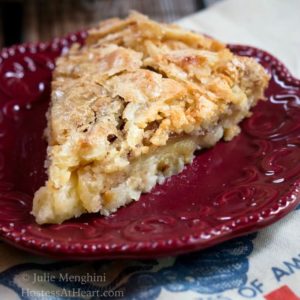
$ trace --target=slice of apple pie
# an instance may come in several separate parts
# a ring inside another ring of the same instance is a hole
[[[48,181],[35,194],[33,202],[33,213],[38,223],[60,223],[69,218],[77,217],[86,212],[107,215],[133,200],[138,200],[141,194],[150,191],[156,183],[161,183],[168,177],[181,171],[185,165],[193,160],[195,150],[213,146],[222,138],[230,140],[241,131],[238,124],[242,119],[250,115],[249,111],[263,96],[269,77],[264,70],[254,59],[236,56],[224,44],[205,36],[184,30],[177,26],[157,23],[134,11],[126,20],[114,18],[103,22],[89,32],[84,46],[74,44],[68,53],[58,58],[52,84],[52,100],[47,114],[48,120],[47,136],[49,144],[46,165],[48,172]]]

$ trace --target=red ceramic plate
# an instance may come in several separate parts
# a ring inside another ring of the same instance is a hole
[[[292,77],[279,61],[264,51],[245,46],[231,45],[231,49],[237,54],[254,57],[263,64],[272,77],[267,93],[267,101],[259,103],[255,109],[252,117],[242,123],[242,133],[231,142],[220,142],[212,149],[200,152],[192,164],[186,167],[182,173],[169,179],[166,183],[153,189],[151,193],[143,195],[139,201],[121,209],[115,214],[109,217],[103,217],[97,214],[87,215],[66,222],[61,225],[38,226],[30,212],[34,193],[44,182],[46,178],[43,166],[45,155],[46,143],[42,137],[46,123],[45,114],[49,101],[51,75],[54,65],[54,58],[67,49],[72,42],[77,41],[81,42],[84,37],[84,33],[44,44],[18,46],[2,50],[0,58],[0,235],[3,240],[20,248],[36,253],[71,259],[134,258],[147,258],[168,255],[173,255],[208,247],[229,239],[255,231],[276,221],[295,208],[300,198],[300,82]]]

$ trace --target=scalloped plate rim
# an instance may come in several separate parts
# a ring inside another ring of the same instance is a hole
[[[0,226],[0,239],[20,249],[40,255],[45,255],[56,258],[62,258],[62,255],[67,254],[72,258],[63,257],[64,260],[88,260],[101,259],[124,258],[150,258],[173,255],[177,255],[210,247],[230,239],[245,235],[272,224],[282,218],[294,209],[300,202],[300,179],[297,179],[287,192],[281,197],[276,199],[270,208],[270,212],[260,212],[250,213],[239,218],[240,223],[237,232],[232,225],[237,222],[237,218],[222,224],[222,227],[231,224],[231,228],[225,230],[228,232],[224,232],[215,233],[219,226],[210,228],[210,230],[205,232],[199,230],[195,233],[192,232],[181,237],[181,239],[175,238],[167,241],[163,240],[152,242],[127,242],[127,246],[115,244],[114,245],[103,243],[101,247],[92,249],[92,245],[86,245],[82,244],[77,247],[73,246],[69,243],[56,243],[44,245],[36,243],[36,239],[27,239],[16,237],[14,227],[8,227]],[[266,51],[252,46],[236,44],[228,44],[229,47],[237,48],[241,47],[260,52],[264,56],[269,56],[270,60],[280,69],[281,75],[284,79],[288,78],[288,84],[300,85],[300,81],[292,75],[281,61]],[[86,34],[85,31],[80,31],[61,38],[57,38],[51,41],[42,43],[29,43],[12,46],[1,50],[0,55],[13,49],[14,50],[24,48],[39,47],[42,45],[49,46],[59,42],[63,45],[64,40],[71,39],[71,37],[80,35],[84,38]],[[259,220],[256,224],[257,226],[251,228],[251,220],[255,215]],[[284,207],[280,207],[279,203],[283,198],[285,203]],[[263,213],[267,214],[261,220],[260,217]],[[208,234],[205,238],[201,235]]]

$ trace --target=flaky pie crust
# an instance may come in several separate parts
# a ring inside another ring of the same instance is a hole
[[[249,110],[262,98],[269,79],[265,71],[254,59],[236,56],[223,44],[211,38],[185,30],[175,25],[157,23],[134,11],[124,20],[116,18],[107,20],[90,30],[84,46],[74,44],[68,53],[58,58],[53,76],[51,102],[47,115],[48,121],[47,133],[48,147],[46,166],[48,171],[48,181],[35,194],[33,205],[33,213],[38,223],[58,223],[86,212],[98,212],[107,215],[134,199],[139,199],[141,193],[150,191],[155,184],[182,170],[184,164],[191,162],[195,148],[211,147],[220,139],[230,140],[240,131],[238,124],[242,119],[250,115]]]

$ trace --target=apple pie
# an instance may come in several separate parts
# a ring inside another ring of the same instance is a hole
[[[99,213],[106,216],[134,200],[138,200],[142,193],[147,193],[158,183],[163,183],[166,178],[183,170],[184,165],[192,162],[195,150],[214,146],[220,139],[229,141],[240,132],[239,122],[250,115],[250,110],[264,94],[269,78],[263,67],[253,59],[235,55],[222,43],[206,36],[185,30],[175,25],[160,24],[134,11],[124,20],[115,18],[104,21],[89,31],[84,45],[74,44],[68,52],[57,59],[52,84],[51,104],[47,113],[48,125],[46,131],[48,142],[46,165],[48,177],[46,183],[35,193],[33,201],[33,213],[38,224],[49,223],[59,223],[85,213]]]

